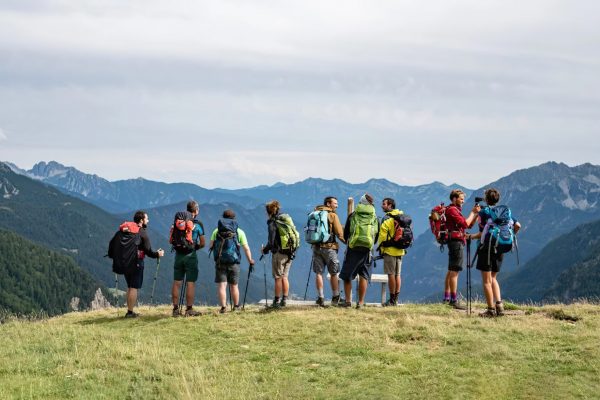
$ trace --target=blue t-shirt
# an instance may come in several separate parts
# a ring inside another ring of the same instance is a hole
[[[200,239],[200,237],[204,235],[204,229],[202,223],[197,221],[194,221],[194,227],[192,233],[192,239],[193,243],[199,243]]]

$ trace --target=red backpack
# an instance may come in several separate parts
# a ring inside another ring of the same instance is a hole
[[[444,245],[448,244],[450,237],[448,230],[446,226],[446,215],[445,215],[447,207],[442,203],[439,205],[434,207],[431,211],[429,217],[430,224],[431,230],[435,237],[437,242],[440,244],[440,248],[443,248]]]

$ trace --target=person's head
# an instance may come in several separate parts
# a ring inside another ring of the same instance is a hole
[[[328,196],[327,198],[326,196],[323,202],[324,206],[330,207],[334,212],[338,207],[338,201],[336,197],[332,196]]]
[[[497,204],[500,199],[500,193],[497,189],[493,188],[492,188],[485,190],[484,197],[486,204],[492,206]]]
[[[234,211],[230,209],[228,209],[224,211],[222,216],[226,219],[235,219],[236,216]]]
[[[138,210],[134,215],[133,220],[134,222],[142,227],[146,228],[149,221],[149,220],[148,216],[146,212],[142,210]]]
[[[390,198],[384,198],[382,202],[382,207],[383,211],[388,212],[393,210],[396,208],[396,204],[394,199]]]
[[[199,210],[199,205],[196,201],[192,200],[187,203],[187,211],[193,214],[194,216],[198,214]]]
[[[456,205],[457,206],[461,206],[464,204],[465,198],[465,193],[460,189],[455,189],[453,190],[452,190],[449,197],[452,204]]]
[[[269,217],[276,216],[280,209],[280,204],[277,200],[273,200],[265,205],[266,211]]]
[[[374,199],[370,194],[366,193],[360,198],[359,202],[360,204],[369,205],[373,205],[374,203]]]

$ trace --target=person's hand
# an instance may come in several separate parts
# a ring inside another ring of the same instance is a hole
[[[475,205],[472,210],[473,213],[478,214],[481,210],[481,206],[479,204],[475,204]]]
[[[164,251],[163,249],[159,249],[157,250],[158,256],[159,257],[163,257],[164,255]]]
[[[265,255],[269,253],[269,250],[267,248],[263,247],[261,249],[262,254],[266,254]]]
[[[252,273],[253,273],[254,269],[254,264],[251,263],[249,266],[249,272]]]
[[[253,267],[255,263],[254,259],[250,259],[249,262],[250,266],[251,266]]]

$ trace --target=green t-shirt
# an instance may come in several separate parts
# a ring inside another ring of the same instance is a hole
[[[239,228],[237,230],[237,236],[239,244],[242,246],[248,245],[247,239],[244,231]],[[219,229],[215,229],[212,234],[211,237],[211,241],[215,240]]]

